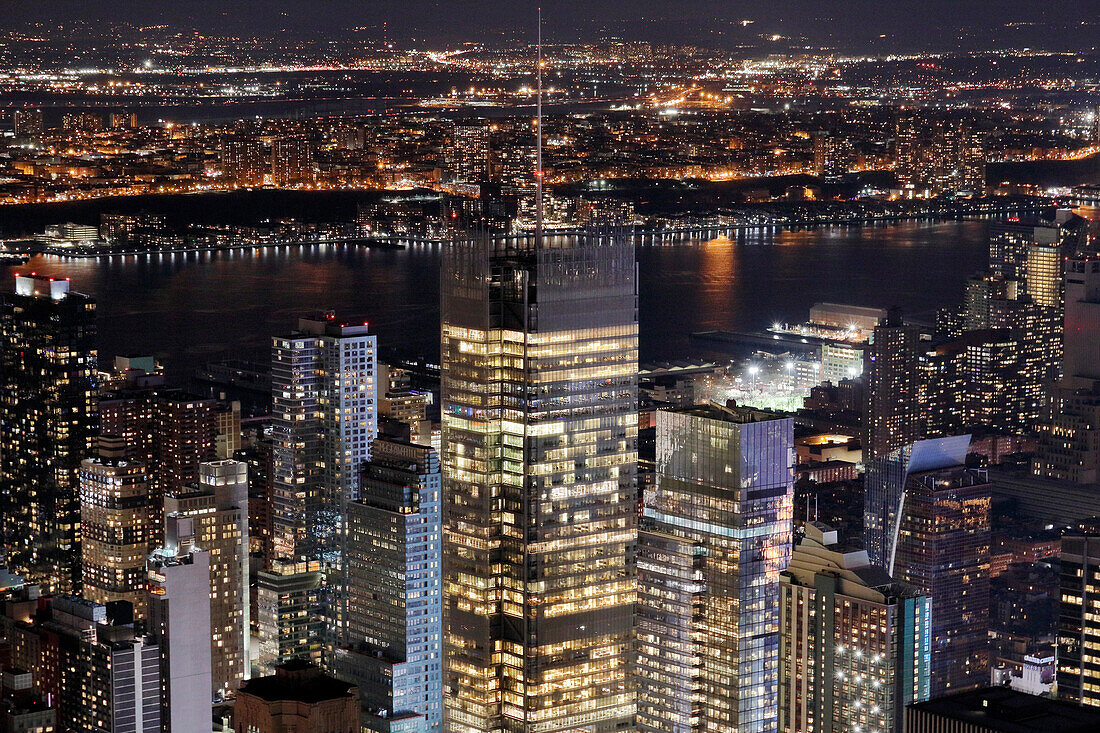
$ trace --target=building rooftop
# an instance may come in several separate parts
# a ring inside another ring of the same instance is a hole
[[[357,695],[355,686],[326,675],[322,670],[307,662],[299,660],[290,660],[277,667],[276,674],[272,676],[253,678],[243,683],[239,692],[255,696],[268,702],[283,701],[293,701],[313,704]]]
[[[911,705],[910,709],[1004,733],[1047,733],[1052,730],[1061,733],[1083,733],[1100,730],[1100,710],[1087,708],[1070,702],[1035,696],[1003,687],[992,687],[958,693]]]
[[[717,421],[744,424],[785,419],[790,416],[785,413],[758,408],[732,405],[723,406],[716,403],[707,403],[669,410],[669,412],[688,414]]]

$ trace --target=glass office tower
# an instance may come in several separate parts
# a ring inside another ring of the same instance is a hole
[[[786,567],[791,554],[793,487],[793,421],[762,410],[707,405],[657,412],[657,485],[646,498],[638,561],[638,730],[677,733],[721,730],[758,733],[777,730],[780,572]]]
[[[633,241],[626,232],[608,230],[541,242],[481,239],[453,244],[445,254],[442,278],[442,406],[445,545],[444,605],[446,729],[458,733],[478,731],[613,731],[633,726],[634,703],[629,670],[635,583],[632,560],[636,541],[637,381],[637,281]]]

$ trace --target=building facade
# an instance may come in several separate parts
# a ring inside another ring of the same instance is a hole
[[[890,452],[912,442],[921,436],[919,359],[920,355],[920,329],[903,322],[898,311],[892,310],[874,330],[864,351],[863,375],[866,399],[864,419],[863,449],[865,458],[870,459]]]
[[[825,525],[807,523],[804,538],[794,550],[790,564],[782,575],[781,589],[780,678],[780,731],[791,733],[839,733],[858,729],[894,733],[903,732],[905,706],[929,698],[931,622],[930,599],[914,587],[894,581],[883,569],[870,564],[865,551],[845,548],[839,543],[836,531]]]
[[[321,317],[300,319],[295,333],[273,338],[272,365],[273,403],[272,564],[258,576],[258,593],[268,602],[258,603],[262,664],[268,665],[294,657],[320,662],[324,649],[333,650],[343,636],[347,609],[341,580],[347,503],[359,497],[359,467],[370,458],[370,445],[377,433],[377,337],[370,334],[366,323],[356,324],[339,321],[330,313]],[[290,608],[313,608],[304,619],[286,612]]]
[[[637,384],[637,283],[633,241],[622,232],[591,232],[579,237],[535,243],[479,240],[452,245],[445,253],[442,278],[442,429],[443,433],[445,702],[446,728],[457,733],[501,731],[615,730],[632,724],[635,709],[630,677],[631,619],[636,594],[632,557],[636,540]]]
[[[82,461],[79,477],[82,544],[83,597],[100,604],[121,600],[131,603],[138,618],[144,618],[147,597],[145,568],[150,540],[150,500],[146,468],[143,463],[126,459],[123,439],[100,435],[99,440],[99,455]]]
[[[397,727],[410,733],[439,733],[442,729],[442,602],[441,587],[442,563],[441,478],[438,455],[431,447],[377,438],[372,446],[372,459],[363,466],[361,498],[348,504],[347,588],[348,620],[344,644],[336,655],[336,668],[342,677],[358,685],[367,727],[380,733],[391,733]]]
[[[201,463],[198,485],[165,497],[166,545],[169,550],[185,553],[194,548],[209,552],[210,643],[212,659],[212,693],[214,700],[230,696],[239,686],[250,669],[249,656],[250,604],[248,518],[248,480],[246,463],[228,459]]]
[[[643,731],[737,730],[746,733],[765,733],[777,727],[780,573],[791,557],[793,492],[793,421],[768,412],[747,408],[700,406],[657,412],[656,487],[646,499],[638,555],[639,588],[637,650],[638,728]]]
[[[990,512],[992,488],[984,472],[965,468],[961,462],[954,465],[918,471],[912,464],[905,479],[892,570],[894,578],[915,586],[931,597],[931,696],[936,696],[983,686],[989,682]]]
[[[95,380],[97,366],[95,301],[86,295],[70,291],[68,280],[17,275],[15,291],[0,297],[0,427],[5,445],[0,453],[0,494],[5,502],[2,507],[4,552],[11,569],[48,592],[77,592],[82,585],[78,475],[82,459],[91,454],[98,425]]]
[[[1091,706],[1100,706],[1100,610],[1100,537],[1081,534],[1063,536],[1060,554],[1060,578],[1061,600],[1058,619],[1057,686],[1059,698]]]
[[[210,553],[196,550],[181,554],[168,550],[150,555],[148,572],[149,588],[149,630],[160,648],[162,716],[163,730],[167,733],[186,733],[205,730],[211,723],[212,656],[209,641],[211,634],[211,590]]]
[[[290,731],[325,733],[360,733],[358,692],[354,686],[325,675],[321,670],[300,660],[293,660],[276,666],[274,676],[251,678],[239,691],[234,708],[234,729],[243,733],[286,733]]]

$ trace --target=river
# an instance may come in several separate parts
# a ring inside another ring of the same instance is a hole
[[[153,353],[166,365],[170,377],[180,381],[205,362],[227,358],[268,359],[271,335],[290,331],[300,313],[333,309],[340,315],[371,322],[384,356],[438,358],[438,291],[440,247],[426,245],[397,250],[318,245],[239,251],[109,257],[77,260],[39,257],[17,270],[71,278],[73,289],[94,295],[98,299],[100,355],[105,364],[116,353]],[[966,277],[985,267],[987,223],[981,221],[905,222],[886,226],[824,227],[802,231],[751,230],[731,239],[639,246],[641,359],[645,361],[685,359],[708,355],[703,344],[690,341],[691,331],[715,329],[759,329],[775,321],[801,321],[816,301],[887,307],[897,305],[913,317],[930,321],[937,307],[960,300]]]

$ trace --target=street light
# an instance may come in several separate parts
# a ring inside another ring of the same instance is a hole
[[[754,364],[749,364],[748,371],[752,378],[752,383],[751,388],[755,391],[756,383],[756,376],[759,372],[760,369],[758,365]]]

